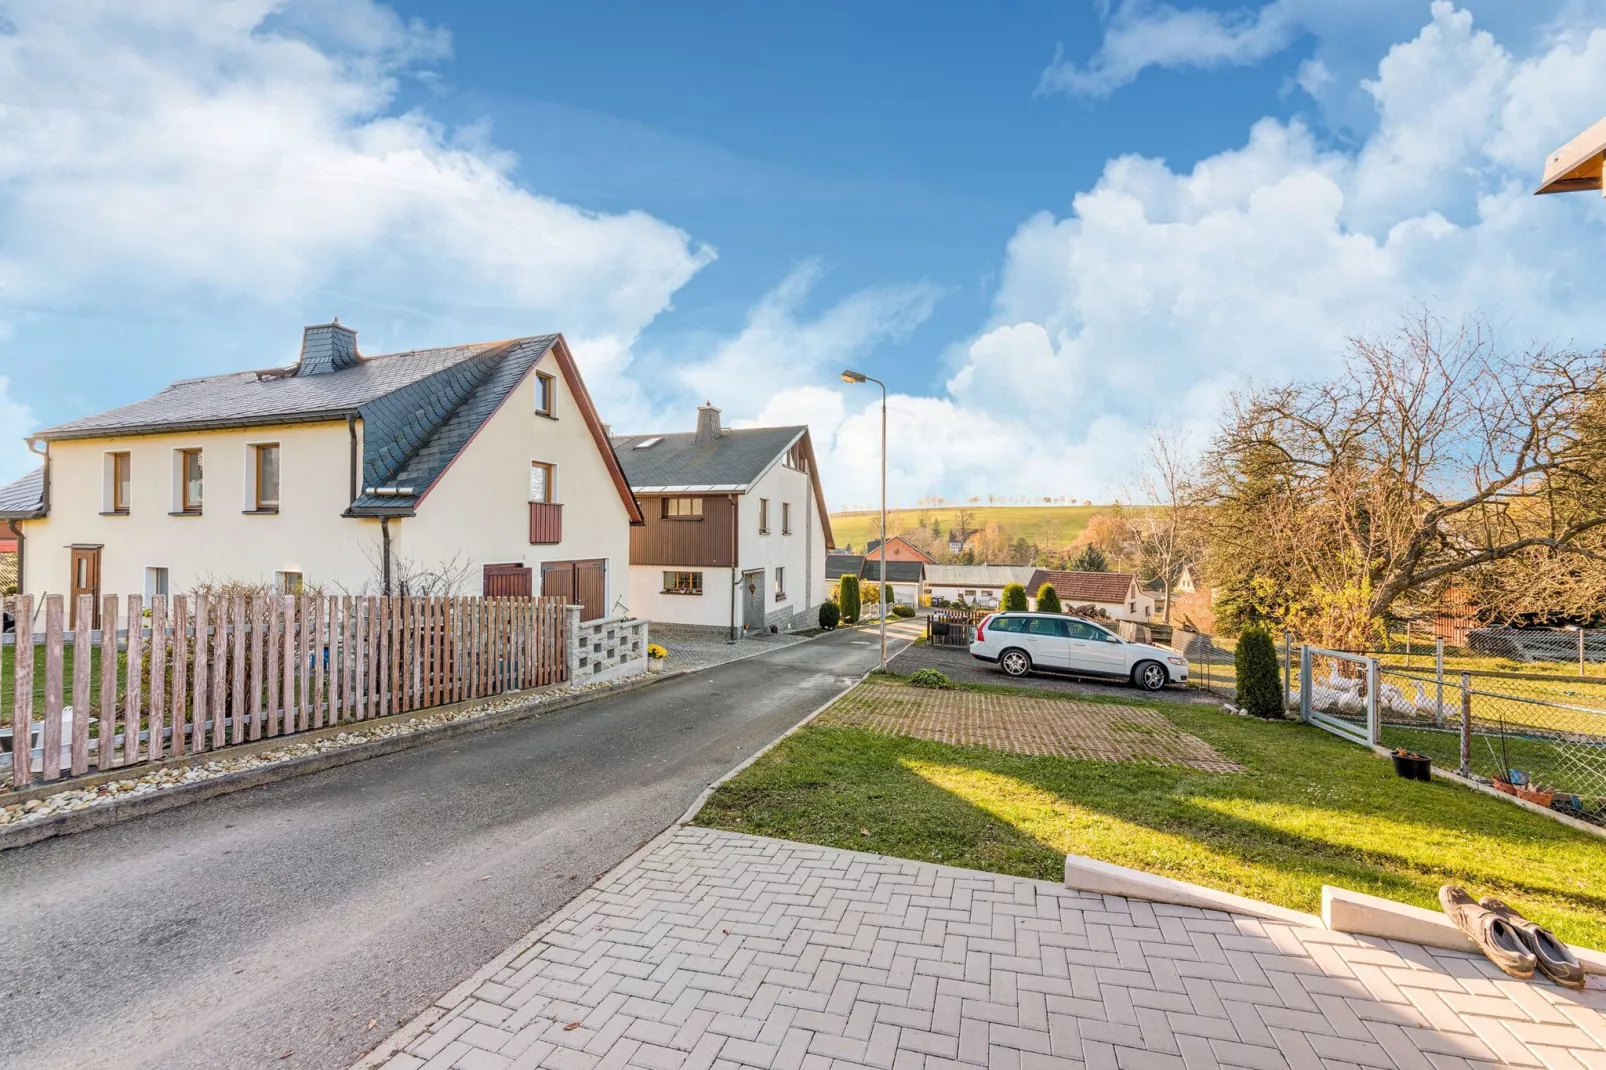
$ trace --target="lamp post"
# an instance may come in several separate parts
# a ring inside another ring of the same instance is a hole
[[[887,392],[885,382],[852,370],[844,370],[841,374],[842,381],[851,384],[874,383],[881,387],[882,394],[881,417],[881,499],[880,522],[880,562],[878,591],[879,595],[880,669],[885,672],[887,662],[886,645],[887,590],[886,557],[887,532],[886,527],[887,415]]]

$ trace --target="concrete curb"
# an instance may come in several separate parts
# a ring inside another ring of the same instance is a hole
[[[380,739],[322,753],[302,756],[264,767],[232,773],[50,817],[0,828],[0,852],[58,837],[118,823],[192,803],[411,749],[443,740],[503,726],[642,688],[683,674],[663,673],[548,702],[535,702],[403,735]],[[108,774],[97,782],[141,776],[161,766],[132,766],[116,775]],[[267,741],[258,750],[319,738],[310,732]],[[251,753],[243,749],[208,753],[185,761],[185,765]],[[377,719],[323,730],[325,736],[385,722]],[[389,723],[399,723],[439,713],[452,707],[440,707],[405,715]],[[91,785],[57,781],[52,790],[61,791]]]
[[[670,830],[690,824],[712,795],[723,785],[744,771],[786,739],[809,725],[816,718],[845,694],[865,681],[871,673],[879,670],[879,665],[867,671],[747,759],[730,770],[707,787],[673,826]],[[888,661],[896,655],[889,652]],[[912,641],[905,641],[905,646],[912,645]]]
[[[1401,941],[1450,950],[1481,954],[1477,946],[1443,913],[1333,886],[1323,886],[1323,919],[1328,928],[1334,931]],[[1569,945],[1587,973],[1606,974],[1606,953]]]
[[[1325,928],[1322,919],[1312,915],[1222,891],[1077,855],[1066,855],[1065,886],[1074,890],[1115,895],[1154,902],[1235,913],[1303,927]]]

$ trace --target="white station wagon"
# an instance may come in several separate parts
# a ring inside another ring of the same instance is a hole
[[[1011,612],[988,615],[978,626],[969,650],[974,658],[996,664],[1006,674],[1018,678],[1039,669],[1091,676],[1126,679],[1143,690],[1157,691],[1169,683],[1185,683],[1189,671],[1186,659],[1173,651],[1152,645],[1128,642],[1117,635],[1083,619],[1056,614]]]

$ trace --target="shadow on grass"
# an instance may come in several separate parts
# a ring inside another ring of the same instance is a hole
[[[798,734],[714,795],[697,823],[773,836],[1055,881],[1062,879],[1064,853],[1078,853],[1314,912],[1319,910],[1321,884],[1330,883],[1433,908],[1438,884],[1454,880],[1481,894],[1494,891],[1573,942],[1599,947],[1606,939],[1606,852],[1598,840],[1532,814],[1450,785],[1403,781],[1371,753],[1301,725],[1254,722],[1208,712],[1164,708],[1160,712],[1250,770],[1241,774],[1205,773],[1178,767],[1023,756],[886,736],[858,729],[816,726]]]

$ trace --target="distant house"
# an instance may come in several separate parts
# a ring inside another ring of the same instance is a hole
[[[894,535],[888,538],[885,557],[888,562],[897,561],[917,561],[928,564],[935,564],[935,559],[900,535]],[[867,545],[864,557],[881,559],[880,539],[872,539]]]
[[[1169,624],[1203,633],[1213,632],[1215,628],[1215,592],[1205,580],[1199,566],[1190,563],[1181,569],[1171,591]],[[1157,612],[1163,614],[1166,608],[1162,597],[1157,602]]]
[[[924,571],[928,566],[922,561],[894,560],[890,556],[885,565],[888,583],[887,604],[903,604],[915,606],[920,604],[924,580]],[[881,582],[881,562],[878,557],[866,556],[861,566],[860,577],[862,582]],[[889,542],[889,553],[893,549]]]
[[[1153,598],[1143,590],[1133,574],[1124,572],[1090,572],[1035,569],[1027,585],[1029,598],[1034,608],[1037,592],[1045,582],[1051,585],[1067,612],[1083,606],[1091,606],[1118,620],[1146,621],[1151,618],[1154,607]]]
[[[1037,570],[1034,566],[985,565],[926,565],[926,591],[931,598],[952,601],[962,600],[972,605],[995,606],[1000,603],[1002,587],[1010,583],[1029,584]]]
[[[305,327],[298,359],[290,366],[181,380],[145,400],[40,431],[33,440],[45,443],[45,466],[0,490],[0,532],[20,538],[21,590],[91,596],[180,593],[208,580],[236,580],[294,593],[306,588],[400,594],[427,573],[437,595],[445,582],[497,595],[562,594],[581,604],[588,619],[608,614],[623,592],[631,526],[642,518],[565,340],[557,334],[376,355],[359,354],[355,330],[336,322]]]
[[[642,503],[645,523],[630,532],[630,606],[633,613],[655,622],[695,627],[731,637],[766,629],[793,630],[815,626],[820,603],[827,597],[826,562],[834,541],[807,426],[726,429],[719,409],[707,403],[699,408],[694,432],[623,435],[612,440],[631,486]]]
[[[864,559],[863,555],[836,553],[827,553],[825,569],[825,580],[828,585],[834,584],[844,575],[858,575]]]

